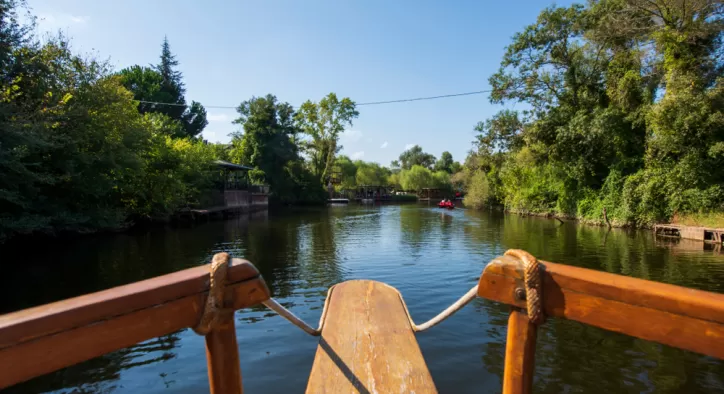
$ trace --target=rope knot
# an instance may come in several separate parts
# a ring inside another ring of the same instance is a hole
[[[522,261],[524,268],[524,283],[526,294],[526,304],[529,320],[538,326],[545,321],[545,317],[542,306],[542,275],[540,265],[537,259],[526,251],[517,249],[511,249],[505,252],[505,256],[510,256]]]
[[[192,329],[199,335],[205,336],[212,330],[226,317],[231,313],[233,313],[233,309],[228,309],[224,307],[224,292],[229,264],[231,257],[228,253],[223,252],[214,254],[210,268],[210,275],[209,294],[206,301],[202,315],[197,325]]]

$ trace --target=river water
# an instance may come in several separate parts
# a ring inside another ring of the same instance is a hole
[[[0,281],[0,314],[136,281],[208,262],[213,254],[223,250],[252,261],[260,270],[276,298],[294,313],[316,326],[328,287],[345,280],[363,278],[384,281],[401,291],[413,318],[419,323],[437,314],[474,285],[487,262],[511,248],[525,249],[540,259],[717,292],[724,292],[724,254],[695,242],[677,242],[657,239],[648,231],[613,230],[552,220],[461,209],[449,211],[418,204],[361,207],[356,205],[258,214],[188,227],[88,237],[24,248],[22,259],[17,252],[2,250],[4,273]],[[701,393],[724,392],[724,361],[718,360],[559,319],[549,319],[539,331],[534,392],[540,393],[584,392],[589,393]],[[10,393],[208,393],[204,341],[190,330],[184,330],[44,376],[6,390]],[[508,307],[478,298],[449,320],[416,337],[440,393],[500,392],[502,375]],[[262,307],[237,311],[237,330],[244,386],[247,393],[303,393],[318,341]]]

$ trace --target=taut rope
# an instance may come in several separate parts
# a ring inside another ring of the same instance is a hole
[[[230,257],[228,253],[218,253],[213,257],[210,276],[210,290],[202,317],[194,330],[198,335],[206,335],[221,319],[225,313],[233,313],[233,311],[223,307],[223,291]],[[545,319],[541,305],[542,293],[540,266],[536,258],[522,250],[512,249],[505,252],[505,256],[510,256],[522,261],[524,268],[524,275],[525,295],[529,319],[536,324],[542,324]],[[307,333],[313,336],[321,335],[327,312],[327,307],[335,286],[333,286],[328,290],[318,328],[314,328],[272,298],[262,302],[267,307]],[[470,302],[476,297],[479,285],[475,285],[463,296],[435,317],[422,324],[415,324],[401,295],[398,291],[398,294],[414,332],[422,332],[444,321]]]
[[[474,285],[468,292],[455,302],[436,316],[424,323],[419,325],[415,324],[407,308],[407,306],[400,293],[400,299],[404,307],[414,332],[422,332],[438,324],[447,319],[474,299],[477,295],[478,289],[478,285]]]
[[[293,324],[309,334],[313,336],[320,336],[323,327],[327,312],[328,303],[331,297],[334,287],[333,286],[328,290],[318,328],[314,328],[295,315],[290,311],[280,304],[273,298],[267,300],[262,302],[266,307],[276,312],[281,316],[289,321]]]
[[[414,332],[419,332],[424,331],[440,323],[452,315],[474,299],[477,294],[478,285],[472,288],[462,297],[438,315],[426,322],[420,325],[415,324],[410,315],[402,295],[398,292],[399,296]],[[312,336],[320,336],[322,331],[327,312],[328,302],[331,297],[334,287],[333,285],[329,290],[323,309],[318,328],[315,329],[291,312],[272,298],[262,303],[270,309],[276,312],[281,316]]]

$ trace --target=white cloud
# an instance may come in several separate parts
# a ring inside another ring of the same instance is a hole
[[[408,150],[415,146],[417,144],[406,144],[404,148],[404,150]]]
[[[360,141],[363,136],[363,132],[359,130],[345,130],[342,136],[345,140],[352,142],[356,142]]]
[[[85,24],[91,19],[87,16],[74,15],[63,13],[56,14],[41,14],[38,18],[39,25],[47,29],[52,29],[68,27],[70,25],[76,24],[77,25],[81,24]]]
[[[85,23],[87,22],[89,18],[86,16],[75,16],[71,15],[70,18],[71,22],[76,23]]]
[[[353,160],[358,160],[363,158],[365,153],[364,151],[359,151],[351,154],[350,157]]]
[[[388,143],[386,140],[380,147],[381,149],[385,149],[388,145]]]
[[[230,118],[225,114],[215,114],[211,113],[207,115],[207,120],[210,122],[221,122],[226,121]]]

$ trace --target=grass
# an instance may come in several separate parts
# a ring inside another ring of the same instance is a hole
[[[717,228],[724,228],[724,212],[713,212],[707,213],[684,214],[678,215],[673,218],[672,223],[677,224],[691,226],[695,226]]]

